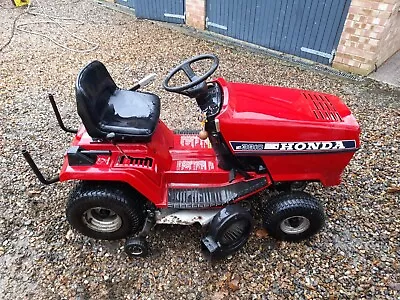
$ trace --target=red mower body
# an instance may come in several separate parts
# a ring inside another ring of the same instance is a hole
[[[342,172],[360,145],[359,136],[360,128],[350,111],[336,96],[313,92],[286,88],[234,83],[228,83],[220,78],[215,81],[221,91],[222,97],[219,109],[214,121],[224,143],[232,156],[249,161],[252,157],[261,159],[266,169],[262,171],[250,170],[246,172],[251,178],[239,175],[230,178],[230,171],[220,167],[220,163],[215,150],[209,139],[201,140],[196,133],[174,133],[160,120],[150,141],[143,143],[119,142],[116,146],[113,142],[97,141],[90,137],[83,126],[78,131],[66,156],[60,175],[60,181],[79,180],[119,181],[127,183],[160,208],[168,207],[168,194],[170,190],[184,190],[200,188],[218,188],[236,185],[241,182],[263,180],[262,184],[253,186],[252,192],[237,196],[235,202],[249,196],[278,182],[311,181],[318,181],[327,186],[339,184]],[[75,165],[70,163],[68,152],[76,146],[85,150],[97,150],[105,153],[97,155],[94,165]]]

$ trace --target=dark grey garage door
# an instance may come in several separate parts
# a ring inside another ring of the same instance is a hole
[[[134,9],[135,5],[135,0],[115,0],[116,3],[121,5],[126,6],[130,8]]]
[[[339,41],[351,0],[251,0],[247,1],[235,0],[207,0],[207,26],[208,30],[272,49],[302,57],[326,64],[330,64]]]
[[[150,19],[168,22],[173,23],[185,23],[184,10],[184,0],[135,0],[135,11],[136,17],[141,18]]]

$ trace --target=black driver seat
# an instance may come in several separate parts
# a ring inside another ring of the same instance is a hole
[[[102,63],[98,61],[93,61],[83,68],[77,77],[76,86],[76,96],[78,113],[89,135],[95,139],[113,139],[140,142],[146,142],[150,140],[158,122],[160,113],[160,101],[159,97],[153,94],[149,93],[126,90],[119,89]]]

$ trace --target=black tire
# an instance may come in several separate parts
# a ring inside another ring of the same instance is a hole
[[[140,195],[135,194],[133,190],[129,190],[125,185],[121,184],[90,182],[81,182],[71,193],[67,203],[66,212],[67,219],[73,228],[85,235],[92,238],[107,240],[114,240],[121,239],[133,234],[143,227],[144,219],[144,215],[143,200]]]
[[[292,193],[284,193],[277,196],[268,203],[264,211],[264,226],[270,235],[278,240],[293,241],[299,241],[307,239],[315,234],[324,226],[325,220],[324,210],[321,204],[318,200],[307,193],[303,192],[294,192]]]
[[[148,255],[149,251],[148,244],[146,240],[142,237],[134,237],[126,240],[124,247],[124,249],[126,253],[129,257],[145,257]]]

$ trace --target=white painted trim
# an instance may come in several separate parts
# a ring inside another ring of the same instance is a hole
[[[164,17],[168,17],[173,18],[181,19],[185,20],[185,15],[172,14],[168,13],[164,13]]]

